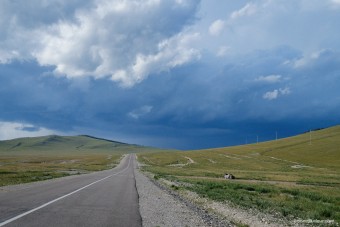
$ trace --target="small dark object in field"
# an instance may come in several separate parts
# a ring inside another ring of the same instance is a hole
[[[235,179],[235,176],[231,174],[226,173],[224,176],[225,179]]]

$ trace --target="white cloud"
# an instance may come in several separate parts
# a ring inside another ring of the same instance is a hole
[[[281,87],[279,90],[280,94],[283,95],[287,95],[291,93],[291,92],[290,88],[287,87],[283,89]]]
[[[256,13],[257,11],[257,5],[256,5],[252,3],[247,3],[244,7],[238,10],[231,13],[230,18],[232,19],[236,19],[246,16],[250,16]]]
[[[277,98],[279,94],[279,92],[276,88],[274,91],[270,91],[265,93],[263,96],[264,99],[272,100]]]
[[[228,50],[232,49],[231,48],[227,46],[222,46],[218,49],[217,54],[218,55],[216,56],[221,57],[225,56],[228,52]]]
[[[221,17],[221,13],[213,14],[209,17],[225,19],[224,31],[219,40],[219,46],[222,43],[233,47],[230,55],[246,54],[254,50],[267,49],[277,46],[285,46],[295,48],[303,53],[307,53],[316,47],[334,49],[338,49],[339,32],[338,31],[336,21],[339,21],[339,14],[331,10],[333,6],[340,6],[337,0],[334,2],[330,0],[323,1],[313,0],[285,1],[261,0],[249,1],[240,7],[240,3],[230,3],[230,8],[224,7],[229,10],[232,8],[237,10],[231,11],[224,10],[230,16],[226,18]],[[300,37],[311,37],[307,40]],[[209,41],[209,35],[206,40]],[[215,10],[219,12],[223,10]]]
[[[27,124],[14,122],[4,122],[0,121],[0,140],[6,140],[23,137],[32,137],[49,135],[56,134],[61,134],[57,132],[46,128],[38,127],[35,126],[31,124]]]
[[[138,120],[141,117],[148,114],[152,111],[153,107],[154,106],[145,105],[128,113],[128,117],[129,116],[134,119]]]
[[[275,90],[267,92],[263,95],[263,99],[272,100],[276,99],[280,96],[287,95],[289,95],[291,92],[290,88],[286,87],[286,88],[275,89]]]
[[[188,46],[190,42],[198,37],[198,34],[183,34],[181,33],[167,40],[163,40],[158,46],[158,51],[154,54],[147,55],[141,54],[137,54],[134,62],[133,62],[124,69],[121,69],[114,72],[111,78],[114,81],[120,82],[121,85],[125,87],[130,87],[137,83],[141,82],[143,80],[151,73],[158,73],[174,67],[178,66],[196,59],[200,58],[200,52],[197,50]]]
[[[290,64],[295,68],[299,68],[304,67],[318,60],[321,56],[325,54],[325,55],[330,51],[326,49],[322,49],[322,50],[317,51],[310,53],[312,54],[307,54],[304,56],[298,59],[292,61],[288,61],[284,63],[286,64]]]
[[[330,0],[331,6],[333,9],[339,9],[340,7],[340,0]]]
[[[281,75],[270,75],[266,76],[261,76],[254,80],[256,81],[263,82],[272,83],[276,83],[281,81],[282,77]]]
[[[19,58],[19,53],[16,51],[15,50],[11,51],[4,51],[0,49],[0,64],[5,64],[10,63],[11,59],[18,58]]]
[[[59,5],[40,0],[35,0],[29,7],[24,4],[22,8],[11,1],[0,4],[6,14],[0,16],[0,22],[5,17],[11,21],[10,26],[0,25],[0,33],[6,34],[4,40],[0,42],[0,63],[6,63],[14,59],[20,59],[35,58],[40,65],[56,66],[54,73],[64,75],[70,78],[75,77],[92,76],[96,78],[108,77],[124,86],[131,86],[145,79],[148,75],[173,68],[191,61],[199,55],[198,51],[190,47],[190,42],[185,41],[196,35],[186,32],[185,28],[195,20],[195,16],[199,1],[191,0],[171,0],[167,1],[151,0],[136,0],[132,1],[110,0],[90,0],[76,4],[66,17],[63,13],[73,3],[61,3],[64,1],[58,1]],[[58,7],[62,9],[53,11],[45,9]],[[36,11],[41,17],[34,17]],[[29,12],[26,12],[24,7],[28,7]]]
[[[220,20],[216,20],[210,25],[209,29],[209,33],[214,36],[217,36],[221,34],[225,26],[225,21],[218,19]]]

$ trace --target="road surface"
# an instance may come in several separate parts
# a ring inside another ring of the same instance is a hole
[[[127,155],[115,169],[83,175],[67,177],[58,179],[30,184],[0,188],[0,226],[32,226],[36,227],[41,226],[112,226],[142,226],[142,220],[139,212],[138,197],[135,181],[134,172],[135,155]]]

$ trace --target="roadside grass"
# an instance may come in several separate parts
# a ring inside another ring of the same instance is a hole
[[[154,173],[157,177],[164,178],[175,177],[177,181],[192,182],[194,186],[189,188],[201,195],[219,201],[228,201],[238,206],[246,208],[255,208],[265,212],[277,213],[283,217],[291,218],[320,220],[333,219],[340,223],[339,213],[340,201],[340,126],[334,127],[279,140],[247,145],[213,149],[190,151],[155,153],[138,153],[138,160],[146,164],[142,169]],[[227,182],[223,179],[224,173],[231,173],[236,176],[236,180]],[[310,134],[313,138],[310,144]],[[188,161],[189,157],[194,163]]]
[[[339,223],[340,221],[340,189],[330,189],[328,188],[321,190],[317,188],[305,188],[276,186],[262,183],[258,184],[250,184],[234,182],[219,182],[206,180],[200,181],[190,179],[191,180],[184,180],[192,185],[186,188],[199,194],[200,196],[209,198],[220,202],[227,201],[244,208],[254,208],[274,215],[279,218],[284,217],[291,220],[294,219],[330,220],[334,220]]]
[[[44,156],[26,155],[2,155],[0,158],[0,186],[17,184],[50,179],[60,177],[85,173],[93,171],[98,171],[112,168],[116,166],[122,154],[102,155],[95,154],[91,155],[87,154],[69,155],[70,154],[56,155],[49,154]]]

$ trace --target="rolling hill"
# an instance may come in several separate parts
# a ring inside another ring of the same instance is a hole
[[[294,221],[310,219],[315,220],[331,220],[336,227],[340,222],[340,125],[326,129],[318,130],[287,138],[255,144],[220,148],[179,152],[171,152],[147,154],[138,154],[139,160],[145,164],[144,170],[154,173],[156,179],[174,182],[172,188],[179,190],[191,190],[203,197],[220,202],[227,202],[246,210],[250,209],[275,215],[280,219],[288,219],[288,225],[293,225]],[[225,180],[223,177],[226,172],[235,175],[236,180]]]
[[[128,153],[149,152],[157,152],[162,150],[150,147],[128,144],[84,135],[80,136],[61,136],[53,135],[48,136],[29,138],[21,138],[10,140],[0,141],[0,186],[14,184],[24,183],[43,180],[70,175],[86,173],[90,171],[97,171],[112,168],[118,164],[121,156]]]
[[[0,152],[3,154],[48,154],[57,153],[62,154],[66,153],[70,154],[71,153],[75,154],[80,153],[110,153],[114,152],[119,153],[136,153],[142,151],[158,150],[154,148],[130,144],[98,138],[86,135],[76,136],[62,136],[52,135],[50,136],[23,138],[14,139],[12,140],[0,141]]]
[[[340,171],[340,126],[336,126],[329,128],[310,132],[287,138],[260,143],[220,148],[179,152],[168,152],[160,154],[141,154],[140,157],[145,163],[158,168],[170,168],[176,171],[176,164],[180,171],[184,169],[189,171],[192,170],[194,175],[213,175],[220,176],[225,171],[233,172],[262,171],[266,172],[271,171],[286,171],[290,172],[299,169],[319,170],[323,168],[328,171]],[[186,170],[182,174],[189,174]]]

